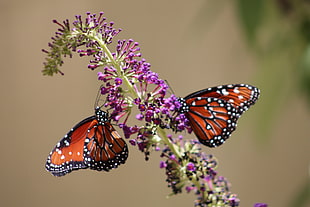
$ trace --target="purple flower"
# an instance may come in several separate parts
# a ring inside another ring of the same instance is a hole
[[[169,159],[175,161],[177,161],[176,158],[177,157],[173,154],[169,156]]]
[[[206,188],[204,187],[200,187],[200,191],[202,192],[206,191]]]
[[[186,186],[185,189],[187,193],[190,193],[191,191],[196,189],[196,187],[192,186]]]
[[[269,206],[265,203],[258,203],[254,204],[254,207],[265,207]]]
[[[239,206],[240,201],[236,196],[235,194],[231,194],[230,196],[229,194],[228,202],[230,206],[234,207]]]
[[[155,151],[160,151],[162,149],[160,147],[156,146],[155,149]]]
[[[122,79],[120,78],[115,78],[115,82],[116,86],[120,86],[122,83]]]
[[[192,171],[192,172],[196,170],[195,164],[191,162],[189,162],[186,167],[186,168],[188,171]]]
[[[146,147],[147,143],[143,142],[139,142],[138,145],[139,150],[143,152],[144,152],[144,151]]]
[[[146,106],[143,104],[139,104],[139,106],[138,107],[141,112],[144,112],[146,110]]]
[[[129,139],[129,143],[133,146],[135,146],[137,142],[136,141],[135,139],[131,139],[130,141]]]
[[[105,81],[107,81],[111,79],[110,76],[112,75],[108,73],[105,74],[101,72],[99,72],[97,73],[98,79],[98,80]],[[108,77],[110,78],[107,78]]]
[[[132,127],[128,127],[127,125],[122,124],[118,125],[121,127],[119,128],[122,128],[124,132],[125,138],[129,138],[131,134],[137,133],[139,130],[140,129],[136,126]]]
[[[137,114],[136,116],[136,120],[137,119],[141,121],[144,117],[145,116],[141,114]]]
[[[166,168],[167,166],[166,162],[162,161],[160,161],[160,168]]]

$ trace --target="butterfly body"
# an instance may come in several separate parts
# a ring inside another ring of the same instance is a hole
[[[128,156],[128,149],[126,144],[110,123],[108,118],[108,114],[97,107],[95,110],[95,115],[84,119],[75,126],[60,140],[48,156],[46,164],[46,169],[56,176],[62,176],[74,170],[89,168],[93,170],[102,171],[108,171],[111,169],[116,168],[121,164],[125,163]]]
[[[179,109],[179,113],[184,113],[187,118],[192,129],[199,140],[203,144],[210,147],[216,147],[224,143],[229,138],[231,134],[236,128],[238,118],[252,105],[256,102],[259,96],[259,89],[253,86],[242,84],[232,84],[230,85],[224,85],[205,89],[192,93],[184,98],[180,98],[181,108]]]

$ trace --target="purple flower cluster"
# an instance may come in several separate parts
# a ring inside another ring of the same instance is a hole
[[[130,39],[128,40],[119,40],[116,47],[116,52],[111,54],[113,64],[109,64],[103,67],[103,72],[98,72],[98,79],[105,82],[101,89],[101,93],[106,96],[105,106],[112,110],[111,119],[117,122],[124,132],[125,137],[128,138],[133,134],[137,134],[135,138],[130,141],[131,144],[138,146],[140,150],[148,154],[148,150],[151,146],[156,148],[158,143],[152,141],[158,127],[165,128],[170,127],[172,122],[177,124],[180,129],[186,125],[181,121],[188,120],[180,115],[175,115],[176,111],[181,107],[176,96],[172,95],[166,98],[168,87],[164,80],[159,79],[158,74],[150,70],[151,65],[144,60],[141,56],[139,44]],[[137,120],[145,122],[145,125],[139,126],[130,126],[127,121],[134,108],[139,112],[135,116]],[[96,62],[97,66],[106,64],[102,62]],[[170,121],[175,119],[178,121]]]
[[[67,56],[72,57],[72,52],[78,52],[82,56],[93,56],[96,58],[90,62],[106,62],[106,54],[102,52],[102,46],[100,43],[108,44],[112,43],[112,39],[122,30],[113,28],[114,23],[112,22],[108,23],[104,21],[107,19],[103,16],[103,12],[100,13],[98,17],[96,17],[96,14],[92,14],[88,12],[87,17],[83,21],[80,15],[75,16],[76,20],[72,24],[73,26],[71,30],[69,20],[66,20],[61,23],[55,20],[52,21],[60,27],[53,38],[52,36],[52,42],[48,44],[50,51],[43,49],[42,51],[48,54],[44,66],[43,74],[52,76],[53,74],[58,73],[64,74],[58,68],[64,63],[62,58]],[[96,64],[90,64],[88,67],[91,69],[98,67]],[[82,46],[86,47],[86,49],[76,49]]]
[[[207,155],[201,151],[200,144],[195,140],[183,140],[183,137],[173,138],[169,134],[169,140],[174,144],[175,148],[181,155],[181,157],[176,157],[169,146],[165,146],[162,151],[161,157],[166,158],[166,161],[160,161],[160,168],[164,168],[166,171],[168,185],[172,190],[173,194],[181,193],[184,188],[186,192],[194,192],[198,197],[195,202],[195,206],[209,206],[209,205],[222,203],[226,206],[239,206],[239,199],[229,191],[230,184],[228,182],[223,176],[218,176],[215,170],[217,163],[216,159],[211,155]]]
[[[77,15],[75,16],[76,20],[71,24],[73,24],[72,35],[76,35],[75,36],[74,38],[78,39],[79,43],[84,45],[88,48],[92,48],[101,47],[101,46],[98,40],[102,41],[105,44],[111,44],[113,39],[118,33],[122,31],[121,29],[117,29],[113,28],[114,22],[109,22],[109,23],[105,21],[106,19],[107,18],[103,17],[104,12],[100,12],[98,18],[96,14],[92,14],[88,12],[86,13],[87,17],[83,21],[81,15]],[[90,50],[91,53],[94,53],[95,51]],[[89,34],[93,32],[95,34]]]
[[[158,78],[158,74],[151,71],[150,68],[150,64],[143,59],[137,59],[141,54],[136,54],[138,43],[135,43],[131,40],[126,41],[119,41],[117,48],[117,53],[113,54],[115,61],[122,60],[118,69],[113,66],[103,68],[104,72],[98,72],[98,79],[103,81],[104,83],[101,89],[101,93],[106,96],[105,106],[112,110],[111,119],[117,122],[122,129],[126,138],[130,138],[132,134],[136,134],[136,137],[132,139],[130,143],[138,146],[140,150],[148,154],[148,149],[152,146],[156,148],[158,143],[152,141],[158,127],[165,128],[170,127],[170,121],[176,111],[181,106],[174,95],[167,98],[166,97],[168,86],[164,81]],[[131,126],[128,122],[128,117],[134,110],[138,113],[134,116],[138,121],[143,121],[145,124],[141,126]],[[123,50],[118,49],[123,47]]]

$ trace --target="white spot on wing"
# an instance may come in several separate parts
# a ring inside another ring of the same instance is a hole
[[[237,86],[233,91],[233,92],[238,94],[239,93],[241,92],[237,89],[239,88]]]
[[[227,95],[229,95],[229,92],[225,90],[227,89],[222,89],[221,92],[222,94],[226,96]]]

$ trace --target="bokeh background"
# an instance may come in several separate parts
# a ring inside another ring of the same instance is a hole
[[[160,74],[160,78],[168,80],[177,95],[184,96],[194,91],[216,85],[232,83],[250,83],[260,88],[262,94],[258,103],[242,116],[238,124],[238,128],[224,145],[216,149],[204,148],[204,152],[214,154],[219,160],[218,174],[227,177],[231,184],[231,191],[237,194],[241,200],[241,206],[252,206],[256,202],[266,202],[272,207],[299,206],[309,206],[309,173],[310,149],[309,132],[310,120],[309,112],[310,106],[307,96],[307,88],[309,73],[307,62],[307,38],[303,39],[301,32],[308,32],[307,22],[302,22],[300,16],[307,18],[308,2],[304,1],[254,1],[250,4],[245,1],[211,0],[178,1],[174,0],[135,0],[127,1],[115,0],[111,1],[103,0],[56,0],[52,1],[36,0],[21,1],[15,0],[7,1],[1,0],[0,5],[1,26],[0,41],[1,79],[0,84],[1,96],[0,195],[0,206],[133,206],[137,207],[178,206],[193,206],[194,195],[186,193],[166,198],[170,192],[165,181],[165,172],[159,168],[159,153],[153,153],[149,162],[144,161],[144,155],[130,146],[130,155],[126,164],[109,173],[81,170],[60,178],[53,177],[44,167],[47,155],[59,140],[74,124],[93,113],[93,106],[99,83],[96,78],[96,73],[87,69],[87,60],[76,56],[72,59],[66,59],[63,69],[65,76],[44,77],[41,73],[45,56],[40,49],[46,48],[57,27],[50,21],[68,19],[73,20],[75,14],[104,11],[107,18],[124,30],[118,38],[132,38],[140,43],[143,55],[152,65],[152,70]]]

